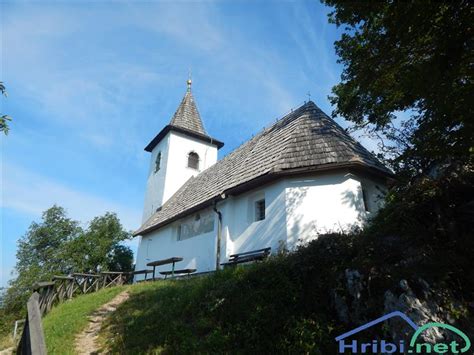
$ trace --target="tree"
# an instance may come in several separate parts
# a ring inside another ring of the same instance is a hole
[[[9,130],[8,121],[11,121],[11,117],[8,116],[0,113],[0,132],[2,132],[6,135],[8,134]],[[3,82],[0,81],[0,94],[6,97],[7,95],[6,88]]]
[[[18,277],[10,282],[9,287],[5,296],[5,306],[13,311],[18,311],[23,308],[32,286],[36,282],[43,280],[47,280],[55,274],[60,274],[67,273],[73,268],[73,264],[65,256],[64,250],[67,243],[75,239],[83,232],[77,221],[72,220],[67,217],[64,208],[55,205],[42,213],[42,221],[39,223],[33,222],[24,236],[20,238],[18,243],[16,270]]]
[[[125,272],[128,271],[132,271],[133,267],[133,253],[130,248],[123,245],[117,244],[108,255],[107,266],[108,270],[121,271]]]
[[[65,209],[56,205],[43,212],[41,222],[32,222],[26,234],[18,241],[17,260],[15,269],[18,274],[17,278],[11,281],[1,303],[7,313],[17,313],[23,310],[32,286],[35,282],[49,280],[53,275],[62,274],[69,274],[73,272],[95,272],[103,270],[131,271],[134,253],[129,248],[119,244],[130,237],[130,232],[125,231],[116,215],[112,213],[107,213],[102,216],[94,218],[85,229],[81,228],[78,222],[68,218]]]
[[[335,7],[328,17],[331,23],[344,27],[345,31],[335,45],[339,60],[344,65],[341,83],[335,86],[330,101],[336,107],[332,115],[340,115],[354,123],[356,128],[363,128],[383,138],[391,140],[394,145],[385,146],[386,152],[393,153],[391,161],[395,170],[410,177],[426,173],[440,164],[463,163],[470,161],[474,152],[474,132],[473,105],[474,99],[473,76],[473,43],[472,8],[469,1],[436,2],[416,1],[405,2],[391,1],[370,2],[362,1],[322,0],[326,4]],[[409,118],[400,124],[395,121],[397,111],[411,111]]]
[[[67,246],[67,254],[69,259],[74,261],[75,270],[79,270],[83,272],[93,272],[109,270],[118,271],[130,271],[133,260],[133,254],[130,249],[119,244],[121,242],[131,238],[131,233],[124,230],[116,214],[107,212],[104,216],[96,217],[91,221],[87,229]]]

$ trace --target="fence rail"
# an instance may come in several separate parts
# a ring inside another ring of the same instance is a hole
[[[33,293],[29,299],[27,305],[27,315],[25,320],[22,334],[17,349],[17,354],[34,355],[42,355],[47,353],[46,348],[41,318],[48,313],[55,304],[68,300],[79,294],[85,294],[95,292],[102,288],[106,288],[125,284],[131,282],[133,278],[133,272],[103,272],[99,274],[74,273],[71,275],[58,275],[53,277],[51,281],[43,282],[39,282],[33,285]]]

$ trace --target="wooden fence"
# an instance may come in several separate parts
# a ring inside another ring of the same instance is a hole
[[[46,354],[46,348],[41,318],[50,311],[52,307],[56,304],[72,298],[76,295],[95,292],[102,288],[112,287],[125,284],[133,280],[133,273],[129,272],[103,272],[99,274],[76,273],[66,276],[54,276],[50,282],[38,282],[33,287],[33,293],[29,299],[27,305],[27,314],[22,334],[17,349],[17,354],[24,354],[41,355]]]

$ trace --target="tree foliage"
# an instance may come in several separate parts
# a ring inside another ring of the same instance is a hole
[[[0,132],[2,132],[6,135],[8,134],[9,130],[8,121],[11,121],[11,117],[7,116],[9,115],[1,114],[0,112]],[[6,97],[7,95],[6,87],[5,87],[4,83],[0,81],[0,94]]]
[[[108,270],[120,271],[123,269],[131,270],[131,263],[133,256],[129,248],[122,246],[118,243],[129,238],[131,233],[124,231],[116,215],[112,213],[106,213],[104,216],[96,217],[91,221],[87,229],[76,238],[69,243],[66,249],[68,259],[73,261],[73,265],[76,270],[81,270],[85,272],[94,272]],[[114,255],[123,250],[124,247],[129,253],[129,257],[123,266],[116,263]]]
[[[131,271],[133,261],[133,253],[129,248],[119,243],[131,237],[130,233],[124,230],[117,216],[113,213],[107,213],[102,216],[96,217],[88,224],[87,228],[82,228],[78,222],[68,218],[65,209],[55,205],[43,213],[41,222],[32,222],[26,234],[18,241],[17,260],[15,270],[18,275],[16,279],[11,281],[5,295],[3,305],[9,312],[18,312],[23,308],[32,286],[35,282],[47,280],[56,274],[69,274],[73,272],[95,272],[108,270],[119,271]]]
[[[335,45],[339,61],[344,66],[341,83],[335,86],[330,101],[336,107],[332,115],[340,115],[354,123],[357,128],[364,128],[395,144],[385,146],[386,152],[393,153],[391,161],[395,170],[411,176],[426,172],[441,163],[457,161],[465,162],[471,159],[474,149],[473,105],[474,99],[473,74],[473,44],[472,7],[469,1],[436,2],[416,1],[405,2],[385,1],[381,2],[324,0],[326,4],[335,7],[329,16],[330,22],[343,27],[345,31]],[[396,116],[399,111],[410,112],[410,117],[401,123],[397,122]]]

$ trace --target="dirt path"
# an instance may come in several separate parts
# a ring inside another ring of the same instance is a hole
[[[83,331],[76,336],[75,343],[75,347],[77,354],[83,355],[86,354],[97,354],[101,352],[98,343],[97,345],[98,334],[101,328],[102,323],[107,316],[112,312],[123,302],[127,300],[129,296],[128,291],[124,291],[109,302],[105,304],[95,311],[89,318],[89,323]]]

